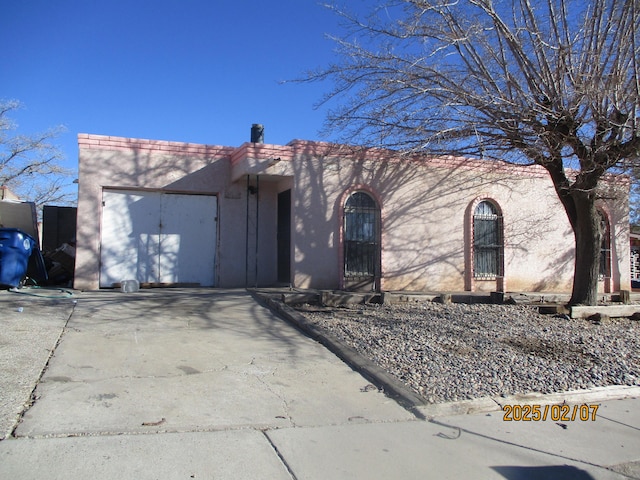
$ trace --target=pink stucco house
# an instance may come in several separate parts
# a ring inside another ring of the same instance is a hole
[[[127,278],[154,285],[193,285],[223,287],[286,285],[302,288],[331,289],[438,291],[508,291],[569,292],[571,287],[573,268],[573,234],[546,172],[538,167],[518,167],[502,163],[455,158],[407,157],[390,151],[297,140],[283,146],[254,141],[230,147],[80,134],[78,220],[75,287],[79,289],[109,288]],[[628,183],[612,177],[600,207],[608,231],[602,249],[601,290],[609,292],[630,288],[628,200]]]

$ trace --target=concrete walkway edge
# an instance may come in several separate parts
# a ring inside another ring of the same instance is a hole
[[[255,299],[314,340],[322,344],[352,368],[362,375],[383,391],[388,396],[393,399],[420,419],[426,419],[416,407],[426,405],[427,400],[413,391],[377,365],[361,355],[355,350],[330,333],[322,331],[306,319],[303,315],[281,302],[268,295],[261,294],[253,290],[249,290]]]

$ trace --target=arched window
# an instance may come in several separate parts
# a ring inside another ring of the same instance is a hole
[[[367,192],[357,191],[347,197],[344,208],[344,282],[346,288],[372,290],[376,288],[379,275],[380,253],[379,243],[380,233],[380,210],[375,200]]]
[[[502,220],[495,205],[491,201],[484,200],[477,205],[474,211],[473,217],[474,277],[481,279],[491,279],[503,275],[502,267],[503,247]]]
[[[610,224],[606,215],[603,211],[599,210],[598,211],[600,218],[602,236],[600,254],[600,262],[599,275],[601,279],[611,277],[611,247]]]

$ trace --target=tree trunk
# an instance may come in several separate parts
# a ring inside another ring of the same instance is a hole
[[[579,191],[573,191],[572,196],[575,208],[575,217],[572,223],[575,237],[575,259],[573,289],[571,298],[569,302],[570,305],[597,305],[597,300],[598,283],[600,271],[600,263],[602,232],[600,216],[595,206],[595,196],[591,193]]]

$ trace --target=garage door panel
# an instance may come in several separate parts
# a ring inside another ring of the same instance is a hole
[[[169,194],[158,192],[115,190],[104,190],[103,203],[101,245],[101,263],[100,286],[107,287],[126,279],[136,279],[143,283],[197,283],[204,286],[213,286],[215,281],[215,262],[217,197],[210,195]]]
[[[215,268],[216,216],[217,207],[215,196],[207,195],[197,195],[167,194],[162,197],[162,235],[161,246],[162,258],[167,258],[163,265],[171,265],[172,268],[161,268],[161,282],[197,283],[210,286],[214,284]]]
[[[154,283],[159,281],[160,277],[160,252],[159,245],[161,234],[139,232],[134,235],[137,237],[137,266],[136,275],[129,278],[135,278],[142,282]]]
[[[153,242],[153,238],[159,238],[159,194],[155,192],[140,192],[104,190],[103,195],[103,207],[101,237],[101,264],[100,287],[110,287],[115,283],[128,279],[134,279],[150,281],[158,277],[157,266],[157,258],[149,249]]]

